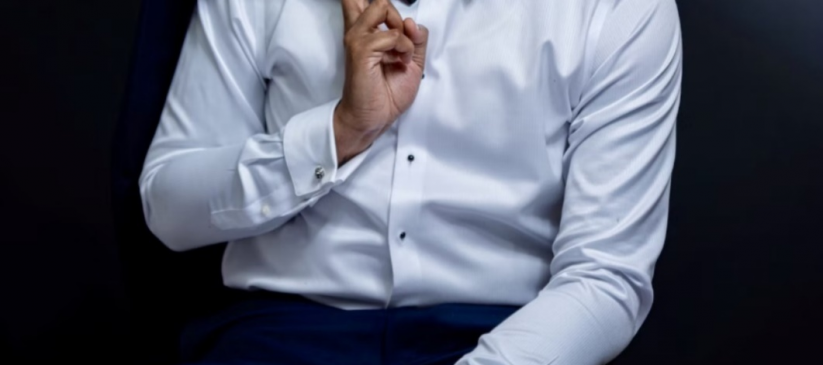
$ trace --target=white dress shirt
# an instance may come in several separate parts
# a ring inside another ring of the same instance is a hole
[[[430,30],[425,75],[413,105],[365,151],[338,167],[332,118],[344,81],[343,19],[339,0],[201,0],[197,6],[156,136],[149,151],[140,183],[148,227],[171,249],[183,251],[229,240],[222,267],[226,286],[294,293],[344,310],[457,303],[524,305],[518,312],[480,339],[478,347],[459,361],[459,365],[582,365],[606,363],[626,347],[648,314],[652,301],[652,273],[665,238],[671,173],[675,154],[675,122],[680,96],[681,46],[678,15],[674,0],[426,0],[414,3],[394,2],[403,17],[412,17]]]

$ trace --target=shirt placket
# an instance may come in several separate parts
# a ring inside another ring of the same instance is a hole
[[[396,149],[388,221],[388,245],[392,268],[392,291],[386,305],[416,305],[420,298],[413,294],[418,293],[422,278],[422,271],[416,234],[421,228],[418,223],[419,214],[423,191],[425,167],[428,159],[427,153],[424,147],[426,122],[421,111],[425,111],[425,105],[430,105],[426,98],[430,80],[423,78],[413,106],[396,121]],[[399,1],[395,3],[403,18],[412,17],[415,21],[428,27],[429,16],[427,10],[436,4],[425,1],[407,2]]]

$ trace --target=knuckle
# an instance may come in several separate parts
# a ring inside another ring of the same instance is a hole
[[[421,34],[425,36],[428,36],[429,32],[429,29],[423,25],[419,24],[417,24],[418,29]]]

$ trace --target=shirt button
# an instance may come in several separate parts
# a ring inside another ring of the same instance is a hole
[[[423,73],[421,79],[425,79],[425,73]]]
[[[406,236],[406,232],[401,232],[399,236],[402,241],[403,238],[404,240]]]
[[[410,162],[414,161],[415,157],[414,155],[410,154],[407,156],[407,160]]]
[[[262,207],[261,212],[264,216],[269,216],[269,215],[271,212],[270,207],[268,204],[264,204]]]
[[[325,171],[323,167],[317,167],[315,170],[315,176],[318,180],[322,179],[325,175]]]

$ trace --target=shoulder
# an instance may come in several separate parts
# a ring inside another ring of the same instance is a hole
[[[628,37],[634,35],[647,33],[665,30],[669,33],[679,30],[680,25],[677,5],[675,0],[598,0],[614,3],[603,31],[609,31],[614,32],[614,36]],[[648,26],[653,26],[655,29],[647,29]]]
[[[619,54],[629,51],[634,54],[634,58],[651,60],[671,54],[672,49],[679,47],[681,38],[679,14],[675,0],[598,0],[609,1],[614,4],[602,28],[595,56],[595,64],[601,65]]]
[[[229,47],[237,47],[234,51],[244,54],[257,65],[267,52],[272,35],[277,25],[285,0],[198,0],[196,18],[201,24],[206,36],[212,44],[219,44]]]

